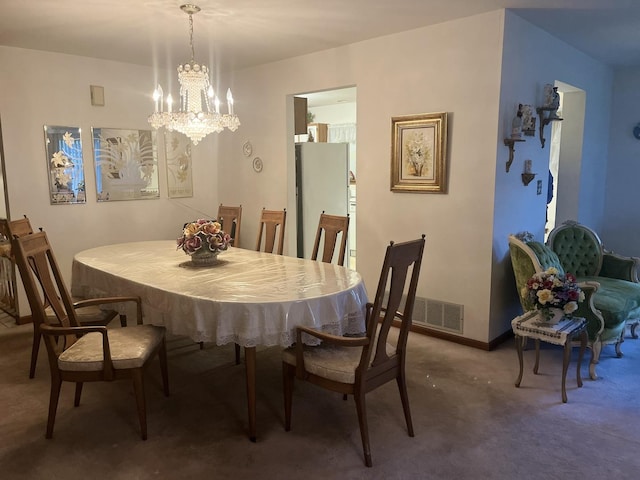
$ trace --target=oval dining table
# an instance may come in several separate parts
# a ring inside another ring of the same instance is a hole
[[[170,334],[190,337],[193,341],[224,345],[232,342],[244,347],[249,427],[249,438],[256,442],[256,346],[289,346],[294,343],[296,326],[307,326],[338,335],[364,332],[364,319],[367,294],[362,278],[356,271],[337,265],[231,247],[219,255],[217,263],[209,266],[192,266],[188,256],[176,248],[176,242],[171,240],[156,240],[102,246],[76,253],[72,267],[72,294],[81,297],[136,295],[142,297],[144,322],[166,327]]]

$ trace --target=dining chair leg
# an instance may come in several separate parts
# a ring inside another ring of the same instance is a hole
[[[143,380],[143,372],[141,368],[132,369],[132,377],[134,390],[135,394],[141,432],[141,436],[142,440],[147,440],[146,404]]]
[[[241,349],[240,345],[236,343],[235,346],[235,364],[238,365],[240,364]]]
[[[401,399],[404,414],[407,426],[408,434],[410,437],[414,437],[414,432],[413,428],[409,402],[407,391],[406,380],[404,372],[400,372],[397,378],[397,382]]]
[[[41,334],[39,328],[34,324],[33,344],[32,345],[31,360],[30,367],[29,378],[34,378],[35,374],[37,360],[41,338]]]
[[[164,395],[168,397],[170,395],[169,386],[168,371],[167,354],[166,341],[163,337],[158,353],[163,384]]]
[[[248,407],[249,429],[249,438],[251,442],[257,442],[256,412],[256,347],[245,347],[245,363],[246,377],[247,393]]]
[[[292,399],[295,371],[295,367],[287,363],[283,362],[283,387],[284,397],[285,419],[285,431],[290,431],[291,427]]]
[[[83,382],[76,382],[75,390],[74,405],[76,407],[80,406],[80,402],[83,386]]]
[[[364,392],[361,389],[355,392],[354,395],[359,423],[362,442],[366,467],[372,467],[372,460],[371,455],[366,411],[365,396]]]
[[[46,433],[45,437],[48,439],[52,438],[56,414],[61,387],[62,381],[60,378],[52,376],[51,380],[50,399]]]

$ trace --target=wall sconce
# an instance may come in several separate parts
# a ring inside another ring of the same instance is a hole
[[[535,178],[536,174],[531,171],[532,164],[532,160],[528,159],[524,161],[524,170],[521,176],[522,176],[522,181],[524,186],[528,186],[529,183]]]
[[[535,109],[540,118],[539,135],[542,149],[545,144],[544,131],[544,127],[553,121],[560,121],[564,120],[557,115],[560,104],[560,96],[557,90],[559,88],[547,83],[544,88],[544,105]]]
[[[515,143],[526,141],[522,138],[523,128],[523,117],[525,111],[522,104],[518,104],[518,108],[516,114],[513,119],[511,125],[511,133],[510,137],[504,139],[504,145],[509,148],[509,158],[506,164],[506,172],[508,173],[511,165],[514,159]]]
[[[504,140],[505,147],[506,145],[509,149],[509,158],[506,164],[506,172],[508,173],[510,169],[510,167],[514,159],[514,154],[515,150],[514,146],[516,142],[522,142],[526,141],[524,139],[506,138]]]

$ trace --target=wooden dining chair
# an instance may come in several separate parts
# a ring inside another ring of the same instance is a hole
[[[240,232],[241,222],[242,206],[235,207],[231,206],[225,206],[221,203],[218,209],[217,220],[221,225],[222,230],[228,233],[232,237],[231,245],[235,247],[240,247]]]
[[[286,219],[286,208],[282,211],[274,211],[263,208],[261,212],[259,231],[255,251],[263,251],[267,253],[274,253],[274,248],[277,254],[282,255],[284,246],[284,239]],[[235,343],[235,363],[240,364],[240,346]],[[264,238],[264,250],[261,250],[263,236]],[[277,249],[276,246],[276,236],[277,238]]]
[[[274,253],[275,249],[277,254],[283,255],[286,214],[286,208],[282,211],[275,211],[263,209],[261,213],[259,231],[255,250],[270,253]],[[262,249],[262,241],[264,235],[264,249]],[[277,248],[276,245],[276,235],[277,237]]]
[[[29,302],[33,319],[44,339],[48,354],[51,376],[51,386],[46,438],[52,438],[59,396],[63,380],[75,383],[74,406],[79,405],[84,382],[111,381],[123,378],[132,378],[142,439],[147,439],[146,405],[142,372],[156,353],[159,357],[165,396],[169,396],[167,363],[164,327],[142,324],[142,310],[140,297],[113,297],[82,301],[87,304],[97,305],[107,303],[134,302],[137,308],[137,326],[109,329],[105,326],[81,326],[76,315],[76,308],[65,285],[59,268],[45,232],[41,232],[14,238],[13,245],[18,266]],[[48,304],[55,314],[56,323],[51,325],[44,306]]]
[[[414,436],[406,385],[405,368],[407,339],[410,327],[425,241],[423,235],[421,239],[397,244],[392,242],[387,248],[374,302],[366,305],[366,335],[362,337],[340,337],[301,326],[296,328],[296,344],[283,352],[283,374],[285,417],[285,428],[288,432],[291,428],[292,394],[295,377],[339,393],[354,395],[366,466],[372,466],[365,400],[365,394],[392,380],[396,380],[399,390],[409,436]],[[322,341],[320,346],[306,347],[303,342],[305,333]],[[390,327],[395,324],[399,325],[398,337],[395,344],[388,338]],[[406,284],[410,274],[410,282]]]
[[[117,310],[104,308],[99,305],[89,304],[85,304],[81,307],[77,304],[81,299],[73,296],[73,301],[77,309],[76,314],[81,325],[108,325],[118,314]],[[35,233],[28,217],[24,214],[23,218],[7,221],[5,227],[8,232],[11,239]],[[29,378],[34,378],[42,335],[36,322],[32,322],[34,330],[29,374]],[[52,324],[56,322],[55,314],[47,303],[44,305],[48,318],[48,323]],[[126,326],[127,319],[124,313],[120,317],[121,326]]]
[[[349,222],[349,216],[326,215],[323,211],[320,217],[311,258],[313,260],[317,260],[322,235],[324,231],[324,241],[321,261],[327,263],[331,263],[335,254],[335,250],[338,235],[341,236],[337,265],[344,266],[345,255],[346,251]]]

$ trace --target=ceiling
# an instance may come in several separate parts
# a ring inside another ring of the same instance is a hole
[[[245,68],[441,22],[503,8],[513,8],[519,15],[593,57],[616,67],[640,66],[640,1],[635,0],[289,0],[194,0],[203,10],[194,16],[194,43],[196,60],[225,70]],[[72,54],[163,68],[172,67],[189,60],[188,17],[178,8],[185,0],[35,0],[10,2],[2,0],[0,7],[0,45]]]

